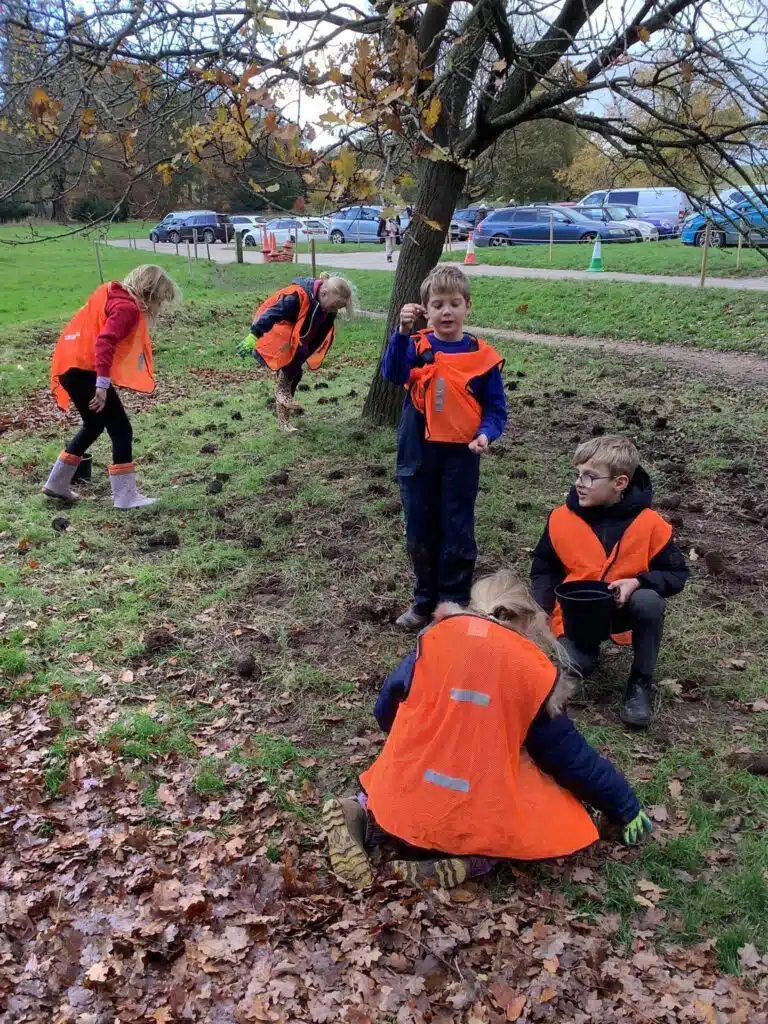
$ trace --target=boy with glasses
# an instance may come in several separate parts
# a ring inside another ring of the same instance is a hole
[[[652,486],[648,474],[640,467],[637,449],[630,439],[620,436],[602,436],[581,444],[574,455],[575,480],[565,504],[552,511],[546,529],[535,550],[531,570],[533,593],[538,605],[551,615],[552,630],[561,641],[574,667],[584,679],[597,668],[600,648],[580,643],[578,637],[564,637],[563,619],[555,595],[555,587],[564,582],[598,580],[607,582],[617,601],[612,623],[612,638],[616,643],[633,645],[634,657],[621,714],[623,723],[643,729],[650,725],[653,676],[661,642],[666,598],[682,591],[689,571],[683,554],[672,540],[672,528],[652,507]]]

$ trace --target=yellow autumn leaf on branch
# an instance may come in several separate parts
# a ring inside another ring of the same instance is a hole
[[[430,229],[435,231],[442,232],[445,230],[441,224],[437,221],[432,219],[427,218],[423,218],[424,222]]]
[[[647,43],[651,37],[651,33],[645,26],[641,26],[637,28],[637,33],[640,40]]]
[[[342,181],[347,181],[355,173],[356,167],[356,157],[354,152],[348,149],[342,152],[339,157],[331,161],[332,168],[336,177]]]
[[[583,87],[587,85],[589,81],[588,75],[583,70],[579,69],[573,69],[573,77],[575,82],[578,86]]]
[[[79,132],[82,137],[93,134],[94,128],[96,121],[96,114],[94,110],[90,108],[83,111],[80,117],[79,126]]]
[[[439,96],[434,96],[422,114],[422,124],[426,131],[432,131],[437,123],[441,112],[442,104]]]
[[[29,101],[29,108],[32,114],[37,120],[41,120],[51,107],[51,100],[47,93],[42,89],[38,87],[33,89]]]
[[[268,186],[267,186],[265,191],[268,193],[273,193],[279,191],[281,187],[279,183],[274,183]]]
[[[264,187],[260,184],[252,179],[249,179],[248,184],[249,188],[253,191],[257,193],[264,193]]]

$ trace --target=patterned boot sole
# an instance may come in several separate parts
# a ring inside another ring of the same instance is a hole
[[[353,836],[347,823],[341,802],[337,799],[331,799],[323,806],[322,823],[327,837],[331,864],[334,872],[338,877],[357,888],[364,888],[372,884],[374,875],[370,861],[362,846]]]
[[[461,884],[466,880],[468,875],[467,866],[462,858],[446,858],[438,860],[416,861],[395,861],[390,865],[395,876],[414,885],[430,888],[453,888]]]

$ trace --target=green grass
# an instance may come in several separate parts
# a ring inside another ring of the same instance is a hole
[[[323,794],[355,792],[358,774],[378,749],[370,710],[381,679],[412,646],[390,623],[408,600],[409,579],[394,472],[395,436],[362,422],[360,413],[380,345],[380,323],[360,318],[344,325],[320,375],[307,374],[299,397],[306,410],[298,434],[286,439],[275,431],[269,376],[232,354],[256,297],[291,275],[291,267],[208,268],[194,267],[193,298],[155,333],[160,387],[152,399],[130,399],[142,487],[161,498],[158,505],[130,517],[116,514],[108,499],[106,440],[94,445],[94,476],[64,533],[51,527],[56,510],[39,494],[41,482],[73,426],[41,413],[27,428],[3,434],[3,470],[11,484],[0,495],[0,706],[21,732],[32,718],[43,726],[24,740],[39,784],[66,820],[78,770],[97,779],[88,808],[88,830],[112,823],[116,806],[134,826],[211,831],[226,841],[258,803],[267,821],[264,854],[278,862],[291,844],[314,845]],[[669,604],[659,675],[678,686],[659,695],[656,723],[648,735],[628,735],[616,715],[629,664],[626,652],[607,658],[573,710],[589,739],[623,768],[647,805],[664,805],[669,818],[642,849],[625,856],[612,844],[586,855],[598,895],[571,879],[572,860],[555,869],[523,868],[528,883],[560,887],[574,910],[594,917],[612,910],[622,915],[619,945],[629,951],[644,911],[635,900],[642,878],[661,886],[665,918],[654,938],[676,945],[714,936],[722,968],[734,971],[744,941],[768,950],[765,877],[768,783],[726,765],[729,751],[764,747],[767,719],[749,707],[764,692],[768,637],[762,594],[768,571],[762,525],[741,514],[763,501],[768,413],[759,393],[676,373],[673,387],[660,364],[502,341],[511,428],[484,463],[477,513],[480,573],[507,565],[525,576],[547,513],[566,491],[575,442],[601,430],[634,434],[659,495],[681,494],[679,538],[686,551],[722,548],[730,569],[714,577],[699,556],[687,591]],[[0,393],[1,410],[17,409],[26,392],[44,388],[46,368],[39,325],[0,329],[4,366],[24,368]],[[511,282],[475,281],[475,298],[487,319],[513,319]],[[601,310],[533,289],[547,317],[598,320]],[[367,305],[384,307],[391,276],[359,275]],[[152,547],[148,537],[171,527],[179,532],[179,547]],[[252,653],[257,669],[244,679],[234,669],[243,654]],[[169,643],[148,649],[147,638],[158,627],[171,632]],[[209,494],[206,486],[215,474],[228,474],[221,494]],[[644,315],[653,324],[661,314],[648,304]],[[288,473],[288,484],[270,482],[280,469]],[[731,659],[745,660],[743,672],[727,668]],[[212,440],[218,451],[205,456],[200,447]],[[654,426],[659,413],[670,421],[663,431]],[[501,871],[492,892],[509,884]],[[702,309],[711,293],[693,294]],[[675,300],[674,288],[652,292]]]
[[[768,307],[762,293],[620,283],[481,278],[472,281],[473,301],[471,324],[543,333],[597,336],[768,354]],[[0,393],[19,395],[47,376],[49,353],[59,328],[99,283],[93,242],[83,237],[31,246],[0,245],[0,324],[26,324],[23,360],[16,355],[17,330],[0,334]],[[187,323],[197,348],[205,348],[208,330],[224,316],[238,315],[220,352],[234,364],[233,347],[246,330],[254,308],[272,291],[309,270],[305,266],[249,264],[224,266],[201,260],[188,267],[186,258],[100,245],[105,278],[118,279],[139,263],[154,259],[173,273],[185,292]],[[357,288],[361,308],[381,312],[387,311],[392,291],[392,275],[383,271],[344,271]],[[13,228],[0,228],[0,242],[16,236]],[[200,352],[185,347],[187,362],[193,365]],[[158,351],[158,364],[161,371],[164,352]]]
[[[602,261],[604,270],[613,272],[696,277],[700,274],[702,253],[700,249],[674,240],[656,243],[608,244],[602,245]],[[478,263],[487,265],[578,270],[586,270],[589,264],[592,250],[590,245],[558,243],[553,246],[551,262],[548,244],[532,245],[523,244],[496,248],[484,247],[476,250]],[[707,268],[708,277],[737,277],[768,276],[768,250],[742,249],[741,268],[737,269],[737,249],[730,248],[710,249]],[[464,250],[444,254],[443,259],[447,261],[464,261]]]

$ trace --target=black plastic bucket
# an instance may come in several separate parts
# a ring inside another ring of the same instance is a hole
[[[616,607],[614,594],[605,582],[588,580],[567,582],[555,587],[555,594],[560,605],[563,617],[565,636],[582,648],[595,647],[610,637],[612,617]]]
[[[83,482],[87,482],[91,481],[92,473],[92,454],[86,453],[79,464],[72,479],[72,483]]]

